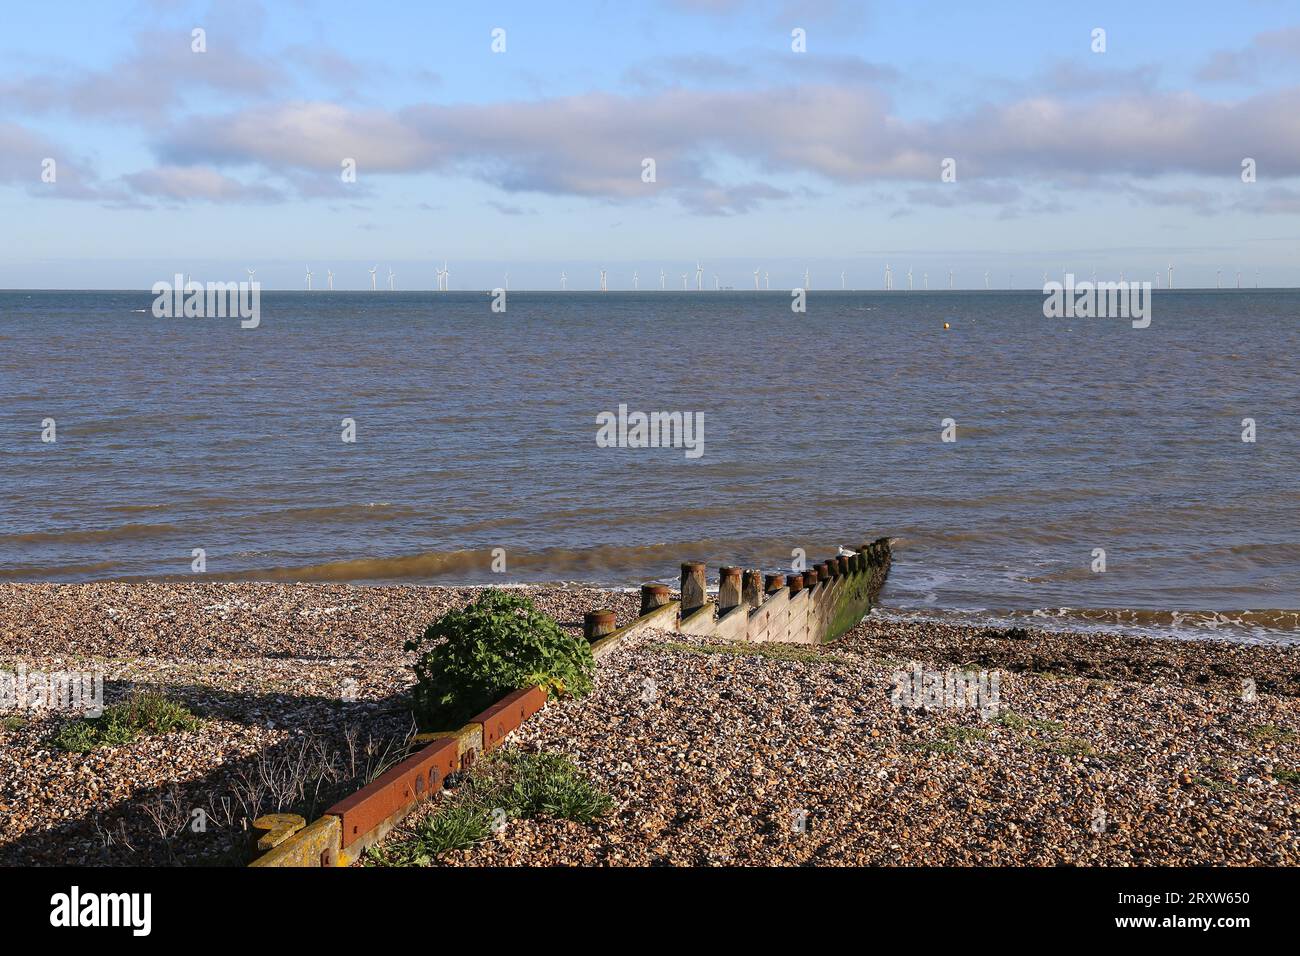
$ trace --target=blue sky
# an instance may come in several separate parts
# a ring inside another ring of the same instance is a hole
[[[875,3],[691,0],[656,3],[230,3],[171,2],[7,4],[0,46],[0,288],[143,288],[178,271],[224,281],[253,266],[267,287],[302,288],[304,268],[335,271],[338,289],[366,287],[370,265],[395,269],[399,290],[435,287],[434,263],[449,260],[455,289],[494,287],[510,272],[512,288],[555,288],[563,268],[572,288],[593,288],[605,266],[613,289],[629,288],[634,268],[647,286],[703,263],[707,281],[750,288],[756,266],[786,289],[811,270],[814,288],[879,287],[885,263],[940,287],[952,269],[956,287],[1035,286],[1063,269],[1151,279],[1173,261],[1180,286],[1241,282],[1300,286],[1300,12],[1294,3]],[[1258,182],[1241,182],[1242,158],[1257,160]],[[957,182],[940,182],[940,163],[955,158]],[[357,182],[341,181],[342,159],[357,160]],[[207,52],[191,52],[193,28],[206,30]],[[807,52],[791,51],[793,28],[806,30]],[[656,159],[656,182],[641,181],[643,158]],[[41,182],[43,159],[56,159],[56,182]],[[1106,29],[1106,52],[1091,51],[1095,27]],[[491,30],[505,29],[505,53],[493,53]]]

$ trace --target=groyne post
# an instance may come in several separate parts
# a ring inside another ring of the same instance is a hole
[[[706,565],[702,562],[683,562],[681,566],[681,596],[680,617],[684,619],[704,606],[706,599],[705,579]]]
[[[741,603],[742,593],[742,571],[739,567],[729,566],[720,567],[718,599],[718,614],[724,614]]]
[[[615,612],[611,610],[597,610],[584,613],[584,636],[589,642],[609,634],[615,630]]]
[[[669,603],[670,595],[670,589],[667,585],[651,583],[641,585],[641,605],[640,614],[644,615]]]

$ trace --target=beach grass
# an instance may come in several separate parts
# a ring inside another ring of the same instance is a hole
[[[1290,743],[1297,740],[1297,733],[1270,724],[1261,724],[1248,728],[1247,733],[1252,739],[1258,742],[1285,743]]]
[[[960,725],[944,728],[944,736],[950,740],[961,742],[981,741],[990,739],[991,734],[987,729],[980,727]]]
[[[138,692],[125,701],[105,708],[100,716],[81,718],[62,724],[54,734],[53,742],[59,749],[70,752],[88,752],[102,746],[116,746],[129,743],[141,736],[197,729],[202,721],[184,705],[164,695],[153,692]]]

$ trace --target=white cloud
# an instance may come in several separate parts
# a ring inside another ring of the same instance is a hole
[[[636,96],[605,93],[483,105],[422,104],[393,112],[356,110],[323,102],[294,102],[190,119],[164,132],[158,148],[167,164],[258,164],[270,172],[336,174],[343,157],[355,157],[361,176],[434,170],[471,176],[511,192],[533,192],[623,200],[666,194],[699,211],[738,211],[788,193],[779,181],[726,183],[717,171],[721,157],[771,177],[808,173],[840,184],[906,179],[940,188],[938,163],[948,155],[957,159],[962,181],[1002,182],[1008,201],[1022,185],[1089,176],[1198,174],[1236,183],[1243,155],[1261,157],[1261,175],[1300,176],[1300,97],[1297,88],[1233,101],[1211,101],[1189,93],[1141,93],[1078,99],[1041,96],[975,108],[939,121],[909,122],[893,114],[886,96],[867,87],[808,84],[761,90],[664,90]],[[646,185],[640,176],[643,157],[656,159],[658,182]],[[1187,194],[1191,205],[1204,205],[1203,196]],[[994,201],[968,190],[967,199]]]
[[[137,195],[180,201],[203,200],[215,201],[234,200],[272,201],[281,198],[277,190],[267,186],[245,184],[208,167],[196,166],[161,166],[126,176],[124,180]]]

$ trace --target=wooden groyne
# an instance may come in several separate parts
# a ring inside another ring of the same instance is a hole
[[[672,601],[666,584],[647,584],[642,587],[641,616],[625,628],[614,630],[612,611],[588,612],[583,625],[597,660],[625,638],[651,629],[669,630],[686,635],[732,641],[816,644],[836,639],[857,624],[877,602],[893,558],[888,537],[862,544],[856,553],[832,557],[801,570],[771,573],[731,566],[720,567],[716,598],[709,598],[704,562],[686,562],[681,565],[680,599]]]

